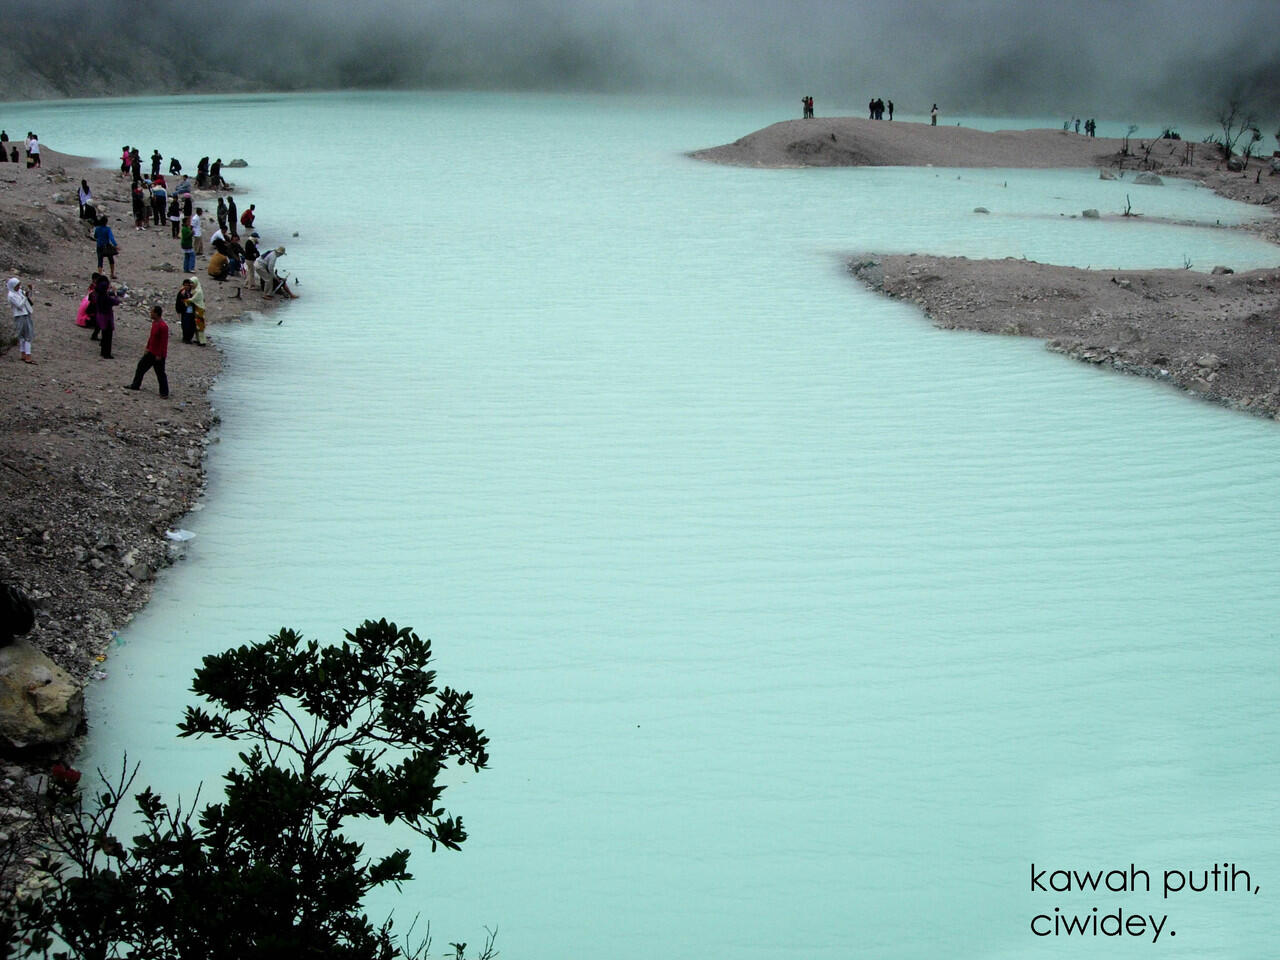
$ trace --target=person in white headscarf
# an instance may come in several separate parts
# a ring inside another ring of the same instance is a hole
[[[7,298],[12,308],[16,335],[19,342],[19,353],[21,361],[31,364],[35,363],[31,356],[31,346],[34,335],[33,312],[30,300],[32,289],[29,284],[25,292],[22,290],[19,278],[13,277],[8,280],[7,285],[8,291]]]

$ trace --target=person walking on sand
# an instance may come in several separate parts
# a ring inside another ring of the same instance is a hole
[[[12,308],[15,331],[19,347],[19,355],[22,362],[30,364],[36,363],[31,356],[31,346],[34,335],[33,310],[30,300],[32,289],[29,283],[24,293],[19,277],[11,277],[7,283],[8,292],[7,298]]]
[[[931,109],[931,126],[936,126],[938,117],[938,107],[936,103],[934,103]]]
[[[122,302],[112,289],[108,278],[100,276],[94,294],[94,304],[96,312],[96,322],[100,335],[100,359],[113,359],[111,348],[115,324],[113,308]]]
[[[106,216],[99,216],[94,231],[97,253],[97,263],[98,271],[102,270],[104,259],[108,261],[110,270],[110,278],[115,279],[115,268],[114,259],[118,252],[118,246]]]
[[[151,328],[143,356],[139,361],[131,384],[125,388],[136,391],[141,389],[142,380],[149,369],[155,369],[160,398],[169,398],[169,387],[165,367],[169,334],[169,327],[163,318],[161,306],[157,304],[152,306],[150,314]]]

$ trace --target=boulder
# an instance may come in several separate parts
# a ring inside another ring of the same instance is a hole
[[[988,214],[990,213],[989,209],[981,206],[973,208],[973,212],[979,214]]]
[[[1100,219],[1100,212],[1095,208],[1090,208],[1082,211],[1082,217],[1090,219]]]
[[[1211,274],[1216,275],[1225,275],[1234,274],[1234,270],[1232,268],[1222,265],[1217,265],[1212,268]]]
[[[0,651],[0,737],[14,748],[59,744],[70,740],[81,726],[84,716],[83,692],[70,675],[25,640],[20,640]]]
[[[1144,171],[1138,173],[1135,177],[1133,182],[1138,185],[1144,185],[1159,186],[1163,185],[1163,181],[1161,177],[1151,172]]]
[[[224,167],[235,168],[244,168],[248,166],[247,161],[240,158],[236,158],[225,164]]]
[[[1242,172],[1245,166],[1245,162],[1243,158],[1233,155],[1226,162],[1226,166],[1229,171],[1236,172]]]
[[[1106,169],[1100,170],[1100,175],[1099,179],[1104,180],[1117,180],[1115,173]]]

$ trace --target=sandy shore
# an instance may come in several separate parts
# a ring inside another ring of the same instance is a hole
[[[1088,137],[1058,130],[1030,130],[987,132],[963,127],[845,117],[782,121],[744,136],[733,143],[691,152],[693,158],[731,165],[779,168],[810,166],[925,166],[962,167],[1059,168],[1094,166],[1123,149],[1121,140]]]
[[[149,598],[156,570],[171,562],[179,548],[164,536],[197,502],[204,482],[203,455],[216,419],[207,394],[221,367],[217,326],[275,305],[254,291],[236,300],[238,282],[217,283],[206,274],[207,256],[198,257],[197,272],[206,295],[211,347],[182,344],[173,304],[181,278],[181,253],[167,226],[134,231],[127,179],[90,161],[43,149],[43,168],[29,171],[24,164],[0,164],[0,272],[33,284],[35,313],[34,366],[19,362],[16,348],[0,355],[0,395],[4,396],[5,426],[0,435],[0,580],[18,586],[38,603],[37,626],[26,638],[82,683],[111,670],[112,637]],[[95,247],[79,217],[75,193],[83,177],[106,210],[120,247],[116,283],[128,289],[117,312],[112,360],[99,359],[97,345],[73,320],[96,264]],[[125,390],[145,349],[152,303],[160,303],[171,328],[167,369],[172,395],[163,401],[149,372],[140,392]],[[6,759],[0,773],[0,810],[27,809],[33,800],[27,779],[56,760],[71,760],[78,745]],[[0,824],[0,833],[12,843],[22,836],[21,824]],[[217,195],[200,192],[194,202],[211,215]],[[6,311],[0,340],[7,348],[13,331]],[[264,246],[285,241],[261,225]],[[214,228],[205,222],[206,249]]]

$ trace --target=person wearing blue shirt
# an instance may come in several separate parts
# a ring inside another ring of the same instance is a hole
[[[97,247],[98,268],[101,272],[104,258],[108,261],[110,269],[110,278],[115,279],[115,267],[114,260],[117,250],[116,240],[105,216],[100,217],[94,230],[94,236]]]

